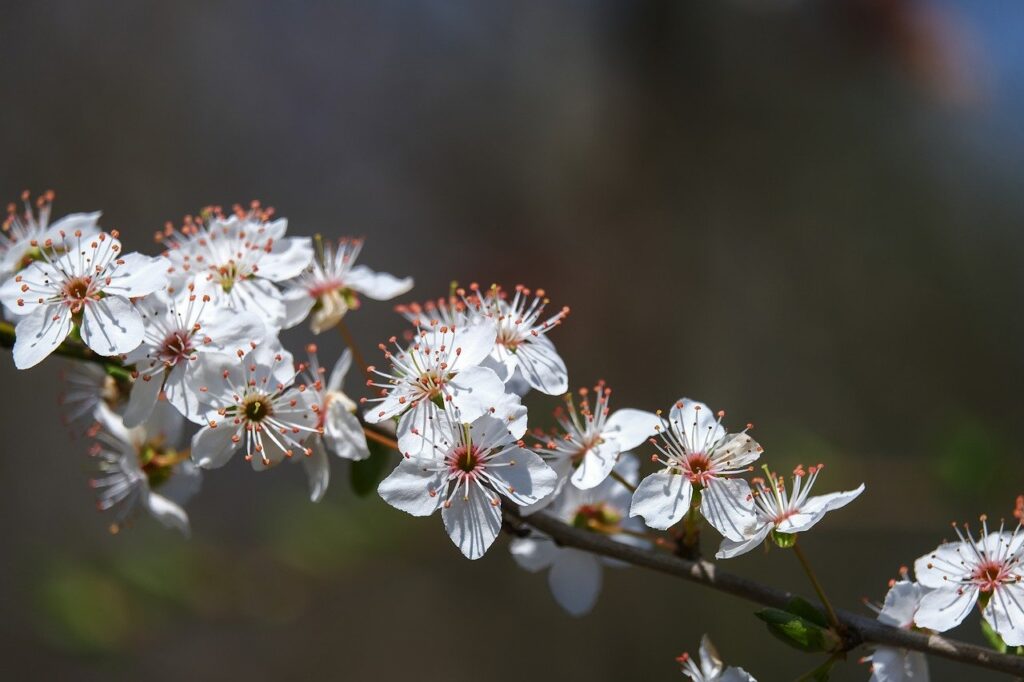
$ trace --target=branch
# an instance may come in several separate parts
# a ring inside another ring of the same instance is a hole
[[[663,552],[642,549],[618,542],[600,534],[572,527],[543,512],[524,517],[514,505],[504,505],[505,514],[520,523],[524,523],[549,536],[559,544],[613,558],[674,576],[763,605],[784,609],[796,595],[720,570],[717,565],[706,561],[691,561]],[[885,625],[874,619],[839,609],[837,616],[845,629],[850,648],[861,643],[881,645],[917,651],[984,668],[1024,676],[1024,657],[999,653],[987,648],[947,638],[939,634],[926,634]]]

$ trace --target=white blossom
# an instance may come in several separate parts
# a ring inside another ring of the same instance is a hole
[[[386,273],[377,273],[365,266],[354,264],[363,246],[363,239],[340,239],[336,249],[327,249],[322,255],[322,260],[315,259],[299,276],[284,283],[283,299],[288,309],[284,327],[289,328],[299,324],[312,310],[311,327],[313,333],[318,334],[337,325],[348,311],[357,309],[360,305],[360,295],[379,301],[389,300],[408,292],[413,286],[413,279],[409,277],[400,279]]]
[[[33,261],[42,259],[42,250],[47,242],[59,247],[61,233],[70,234],[80,231],[84,237],[90,237],[100,232],[97,223],[101,212],[69,214],[50,225],[50,217],[54,192],[47,192],[38,198],[33,209],[27,190],[21,197],[23,208],[21,213],[13,202],[8,207],[8,214],[0,229],[0,280],[13,275]]]
[[[705,519],[725,537],[737,540],[742,539],[744,529],[735,522],[738,517],[746,520],[749,515],[749,484],[735,476],[750,470],[750,464],[759,458],[762,448],[747,433],[751,425],[739,433],[729,434],[721,423],[725,413],[721,411],[716,414],[703,403],[684,398],[674,403],[667,421],[663,420],[658,429],[660,440],[651,440],[659,452],[651,460],[663,466],[660,470],[646,477],[640,484],[634,495],[630,514],[643,516],[648,526],[664,531],[678,522],[690,511],[695,486],[701,491],[700,510]]]
[[[42,260],[34,261],[0,288],[0,299],[9,310],[19,315],[13,353],[15,364],[21,370],[36,365],[56,349],[76,327],[86,345],[99,355],[110,356],[129,352],[141,343],[144,333],[142,318],[131,302],[132,298],[144,296],[165,287],[167,262],[136,253],[122,254],[116,231],[88,237],[77,229],[73,234],[61,233],[59,246],[49,240],[43,243]]]
[[[681,654],[676,660],[682,667],[682,672],[694,682],[756,682],[754,677],[741,668],[735,667],[726,667],[716,649],[708,636],[704,635],[701,640],[699,655],[699,662],[695,660],[686,653]]]
[[[95,442],[90,452],[98,473],[89,483],[97,492],[97,509],[115,514],[111,529],[114,533],[133,519],[139,510],[145,510],[164,525],[189,535],[189,519],[182,506],[199,490],[201,474],[182,449],[185,423],[183,417],[165,402],[158,405],[144,424],[133,428],[126,427],[121,418],[101,402],[95,410],[96,425],[92,432]]]
[[[962,530],[954,525],[960,541],[940,545],[936,550],[917,559],[914,568],[917,582],[933,590],[923,597],[914,621],[919,626],[942,632],[960,624],[979,600],[982,606],[982,616],[1009,646],[1024,645],[1024,540],[1020,524],[1011,532],[1005,531],[1002,523],[998,532],[989,533],[986,518],[982,516],[982,535],[976,542],[969,529]]]
[[[797,533],[808,531],[822,519],[827,512],[844,507],[863,492],[864,484],[853,490],[810,497],[810,492],[824,465],[820,464],[806,469],[799,465],[794,471],[792,490],[787,492],[784,478],[766,470],[768,481],[758,478],[753,480],[755,485],[749,496],[750,508],[745,508],[740,504],[728,506],[732,526],[743,528],[742,538],[738,540],[726,537],[721,544],[716,558],[731,558],[751,551],[767,538],[771,533],[782,539]]]
[[[114,405],[121,396],[116,380],[100,364],[81,361],[69,361],[59,374],[62,386],[57,398],[62,422],[72,437],[82,436],[96,421],[94,416],[98,405],[104,403],[109,406]]]
[[[511,555],[521,567],[532,572],[548,570],[548,583],[556,602],[571,615],[580,616],[589,612],[595,604],[601,588],[603,566],[622,567],[622,562],[577,549],[558,545],[548,536],[535,532],[528,537],[514,539],[510,546]],[[644,530],[643,524],[627,515],[631,496],[629,490],[616,480],[607,479],[595,487],[583,491],[573,486],[565,486],[546,511],[570,525],[606,535],[618,541],[639,546],[649,546],[649,542],[640,537]],[[635,484],[638,478],[638,461],[631,453],[624,453],[615,466],[616,473],[629,483]]]
[[[869,682],[928,682],[929,678],[927,659],[923,653],[894,647],[876,646],[872,654],[863,658],[863,662],[870,662],[872,675]],[[892,582],[882,606],[876,609],[880,623],[907,630],[914,628],[914,618],[923,597],[930,591],[918,583],[909,581],[904,573],[902,580]]]
[[[453,542],[468,559],[476,559],[482,556],[495,540],[501,528],[500,497],[505,497],[518,505],[531,505],[554,491],[556,475],[538,455],[522,447],[509,432],[505,421],[485,414],[468,425],[452,421],[446,411],[444,420],[435,425],[432,456],[415,458],[404,457],[395,469],[378,487],[378,492],[387,503],[414,516],[429,516],[440,508],[445,528]]]

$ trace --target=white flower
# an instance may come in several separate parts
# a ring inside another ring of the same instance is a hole
[[[980,598],[982,606],[982,616],[1010,647],[1024,645],[1024,541],[1024,535],[1019,524],[1012,533],[1004,531],[1002,523],[998,532],[989,533],[986,518],[982,516],[983,534],[976,542],[968,529],[962,531],[953,525],[961,541],[941,545],[933,552],[920,557],[915,563],[914,570],[919,583],[934,590],[923,597],[914,622],[919,626],[942,632],[960,624]]]
[[[80,361],[71,361],[60,373],[62,389],[58,396],[62,422],[73,437],[80,436],[95,424],[95,411],[101,402],[109,406],[117,403],[120,397],[120,391],[115,379],[107,373],[104,367],[96,363]]]
[[[609,406],[611,390],[601,382],[594,388],[594,402],[591,406],[588,389],[581,389],[579,410],[570,394],[565,396],[566,408],[556,408],[555,417],[563,429],[561,434],[537,438],[541,441],[535,449],[556,472],[561,480],[569,478],[574,486],[582,490],[592,488],[602,483],[612,471],[621,453],[636,447],[656,433],[662,421],[655,414],[635,409],[620,409],[611,414]]]
[[[535,533],[528,537],[515,539],[510,546],[511,555],[521,567],[532,572],[548,569],[548,580],[551,591],[558,604],[573,616],[587,614],[593,607],[601,589],[603,565],[622,566],[621,562],[572,548],[560,546],[543,534]],[[631,493],[618,481],[608,479],[593,488],[584,491],[568,485],[554,499],[547,511],[572,526],[606,534],[617,541],[644,546],[650,544],[638,536],[643,532],[643,524],[627,517]],[[638,461],[632,454],[624,453],[614,470],[630,483],[635,483],[638,477]]]
[[[682,673],[695,682],[756,682],[754,677],[741,668],[735,667],[726,668],[721,658],[708,636],[704,635],[701,640],[699,655],[699,665],[686,653],[681,654],[676,660],[682,667]]]
[[[322,262],[314,259],[307,269],[296,278],[284,283],[285,290],[283,296],[287,309],[287,318],[283,327],[289,328],[299,324],[312,311],[311,328],[314,333],[318,334],[337,325],[348,310],[358,308],[360,304],[359,295],[380,301],[388,300],[408,292],[413,286],[413,279],[409,277],[400,279],[386,273],[377,273],[362,265],[353,265],[363,245],[363,239],[340,239],[336,250],[329,249],[324,252]]]
[[[97,508],[102,511],[113,511],[115,519],[111,526],[112,532],[116,532],[140,510],[144,509],[164,525],[189,535],[189,520],[182,506],[199,488],[201,477],[199,470],[187,459],[187,453],[181,449],[184,420],[169,404],[162,403],[154,409],[149,420],[141,426],[129,429],[123,423],[120,417],[101,402],[96,409],[96,426],[91,433],[96,440],[89,454],[94,458],[99,474],[89,482],[98,494]]]
[[[701,490],[700,510],[705,519],[725,537],[741,540],[744,530],[734,522],[738,516],[745,519],[749,516],[749,486],[744,480],[732,477],[749,470],[749,465],[759,458],[762,448],[747,433],[750,425],[740,433],[730,434],[720,424],[725,412],[714,413],[703,403],[684,398],[673,405],[667,422],[663,421],[659,428],[660,441],[652,441],[660,452],[651,459],[664,467],[643,480],[634,495],[630,514],[643,516],[649,527],[664,530],[679,522],[691,508],[694,486]]]
[[[412,342],[404,349],[398,346],[395,336],[388,340],[397,348],[394,353],[379,345],[392,367],[390,374],[370,366],[369,370],[387,381],[367,384],[380,389],[380,397],[362,400],[372,406],[365,410],[366,422],[375,423],[401,416],[397,429],[399,448],[404,455],[418,456],[425,451],[429,452],[438,439],[435,432],[444,410],[453,409],[462,422],[470,422],[484,414],[491,414],[503,420],[516,438],[522,437],[526,428],[526,409],[521,405],[517,396],[506,394],[504,384],[492,370],[479,366],[493,348],[496,331],[492,325],[477,324],[464,327],[451,327],[434,321],[424,328],[419,328]]]
[[[69,214],[51,225],[49,221],[54,194],[51,190],[37,199],[35,209],[31,206],[29,192],[22,193],[23,212],[19,214],[14,203],[8,205],[8,215],[0,229],[0,278],[5,279],[25,267],[31,262],[42,258],[41,250],[47,241],[58,245],[61,232],[72,235],[79,230],[85,238],[99,233],[97,222],[100,216],[100,212]]]
[[[312,402],[311,408],[317,414],[319,431],[310,435],[307,444],[313,451],[311,456],[301,458],[309,481],[312,501],[319,501],[325,493],[329,483],[330,470],[327,456],[329,452],[341,458],[356,461],[366,459],[370,455],[365,434],[359,420],[355,414],[356,404],[340,390],[351,364],[351,352],[345,349],[325,383],[326,369],[320,366],[316,353],[316,345],[307,346],[309,361],[303,368],[303,377]]]
[[[191,283],[180,296],[154,294],[136,306],[144,319],[145,332],[142,344],[126,355],[126,361],[135,365],[135,377],[124,419],[127,426],[134,426],[143,422],[156,404],[162,390],[167,400],[187,418],[200,424],[205,423],[200,392],[203,370],[201,359],[208,354],[225,354],[248,348],[262,340],[265,330],[263,323],[253,313],[213,307],[208,295],[197,296]]]
[[[787,492],[784,479],[766,470],[768,478],[768,484],[762,479],[754,479],[755,488],[751,493],[752,511],[742,509],[739,505],[729,508],[729,513],[734,515],[732,522],[735,526],[744,527],[743,538],[738,540],[726,537],[721,544],[716,558],[730,558],[746,553],[758,546],[771,533],[781,540],[788,540],[790,535],[807,531],[819,522],[827,512],[844,507],[864,491],[863,483],[855,490],[809,497],[811,489],[824,465],[820,465],[808,467],[809,475],[801,465],[794,470],[792,492]]]
[[[144,296],[165,286],[167,261],[134,253],[123,255],[116,231],[87,237],[77,229],[72,235],[60,234],[60,245],[48,240],[43,243],[43,260],[33,262],[0,288],[0,300],[11,310],[22,316],[17,322],[16,341],[13,352],[15,364],[19,369],[26,369],[39,363],[59,346],[77,324],[83,341],[98,355],[109,356],[130,352],[141,343],[144,333],[142,318],[131,302],[131,298]],[[53,250],[63,251],[62,255],[48,255]]]
[[[929,676],[926,657],[923,653],[892,647],[879,646],[862,661],[871,663],[871,682],[928,682]],[[914,628],[914,618],[922,599],[929,591],[925,586],[907,580],[905,573],[902,579],[892,583],[881,608],[876,608],[879,622],[895,627],[908,630]]]
[[[204,404],[210,407],[206,415],[207,423],[192,439],[192,459],[202,468],[222,467],[239,448],[245,449],[245,458],[257,470],[263,470],[297,454],[311,457],[314,451],[304,443],[311,433],[319,433],[318,418],[313,408],[317,397],[303,385],[291,387],[296,375],[291,355],[277,344],[265,342],[221,370],[202,393]]]
[[[535,453],[521,447],[508,430],[503,420],[485,414],[468,425],[444,419],[436,426],[432,457],[415,459],[404,457],[395,470],[378,485],[378,492],[387,503],[414,516],[429,516],[440,507],[445,528],[452,540],[469,560],[481,557],[496,539],[501,527],[500,497],[504,496],[517,505],[529,505],[552,493],[555,487],[556,475]]]
[[[286,320],[286,309],[281,290],[274,284],[297,277],[312,262],[313,250],[309,237],[285,237],[288,221],[282,218],[271,221],[272,211],[262,209],[255,201],[248,212],[236,206],[234,214],[226,218],[215,209],[207,209],[201,219],[187,219],[179,232],[169,228],[159,237],[167,247],[166,255],[173,265],[175,285],[180,288],[190,281],[195,282],[197,294],[210,294],[214,305],[252,312],[261,318],[268,327],[280,329]]]

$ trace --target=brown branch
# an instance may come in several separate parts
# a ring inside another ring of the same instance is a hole
[[[505,514],[519,525],[526,524],[549,536],[558,544],[613,558],[680,578],[763,605],[784,609],[796,595],[722,570],[716,564],[705,561],[690,561],[667,553],[642,549],[613,540],[604,535],[572,527],[544,512],[524,517],[514,505],[505,505]],[[839,609],[836,615],[846,630],[845,635],[850,649],[861,643],[888,646],[917,651],[975,666],[1020,676],[1024,675],[1024,657],[999,653],[987,648],[947,638],[939,634],[929,634],[887,626],[874,619]]]

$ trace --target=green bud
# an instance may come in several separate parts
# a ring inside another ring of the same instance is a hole
[[[794,534],[785,533],[774,530],[771,533],[771,538],[777,546],[784,549],[791,548],[796,544],[797,536]]]

